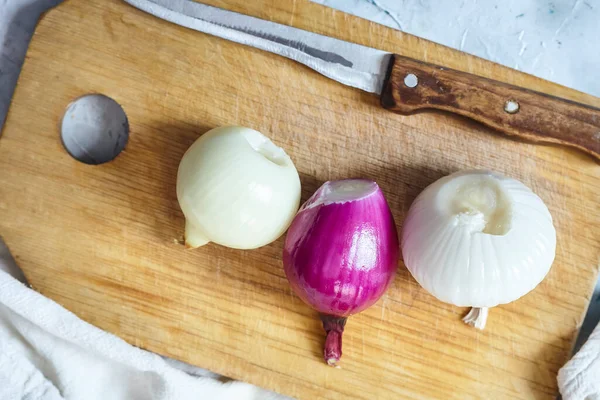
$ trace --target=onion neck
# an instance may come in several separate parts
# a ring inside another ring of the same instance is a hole
[[[327,315],[321,315],[321,320],[323,324],[323,327],[327,334],[324,349],[324,359],[328,365],[336,367],[342,355],[342,337],[347,318],[345,317],[338,317]]]
[[[197,228],[193,225],[186,221],[185,228],[185,246],[188,248],[196,248],[205,245],[211,241],[204,235],[204,234],[201,230]]]
[[[458,225],[464,226],[471,232],[480,232],[491,235],[503,236],[510,230],[512,222],[512,200],[498,177],[490,173],[484,173],[480,171],[466,175],[459,175],[447,182],[441,189],[439,194],[450,215],[455,217]]]

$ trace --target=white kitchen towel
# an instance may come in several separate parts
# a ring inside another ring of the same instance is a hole
[[[559,371],[558,378],[558,383],[563,400],[600,400],[600,325],[598,325],[583,346],[571,360]]]
[[[213,400],[280,400],[284,397],[248,384],[233,381],[224,383],[206,376],[194,376],[199,369],[185,368],[193,374],[187,374],[172,360],[166,360],[157,355],[132,346],[122,340],[79,319],[75,315],[26,286],[6,271],[14,268],[8,265],[7,254],[0,238],[0,400],[55,400],[62,399],[85,400],[172,400],[202,399]]]

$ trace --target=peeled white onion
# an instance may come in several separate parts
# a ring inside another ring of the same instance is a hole
[[[220,127],[205,133],[190,147],[183,157],[179,166],[177,181],[177,197],[186,219],[185,236],[186,246],[195,248],[213,242],[232,248],[243,249],[258,248],[274,241],[285,232],[298,210],[301,192],[299,175],[290,157],[260,132],[244,127]]]
[[[549,210],[540,198],[521,182],[490,171],[473,170],[456,173],[438,180],[424,190],[413,203],[404,222],[401,242],[403,257],[405,264],[418,283],[439,300],[459,306],[469,306],[474,308],[464,320],[475,327],[484,329],[488,308],[514,301],[534,289],[546,276],[554,260],[556,244],[556,233]]]

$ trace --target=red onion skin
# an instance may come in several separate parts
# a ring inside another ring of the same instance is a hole
[[[346,317],[364,310],[372,305],[384,294],[395,275],[399,254],[399,245],[397,231],[390,209],[380,188],[374,182],[375,190],[363,198],[340,203],[324,204],[311,207],[323,186],[303,206],[289,228],[284,247],[283,260],[286,275],[295,293],[305,302],[323,315],[324,328],[328,333],[324,358],[329,362],[328,352],[341,355],[341,339]],[[337,324],[326,325],[325,317],[337,317]]]

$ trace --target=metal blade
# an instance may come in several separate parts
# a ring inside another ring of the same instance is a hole
[[[343,84],[361,89],[368,92],[380,94],[389,60],[389,53],[357,44],[347,42],[249,16],[206,5],[190,0],[124,0],[134,7],[160,18],[182,26],[277,54],[301,63],[326,76]]]

